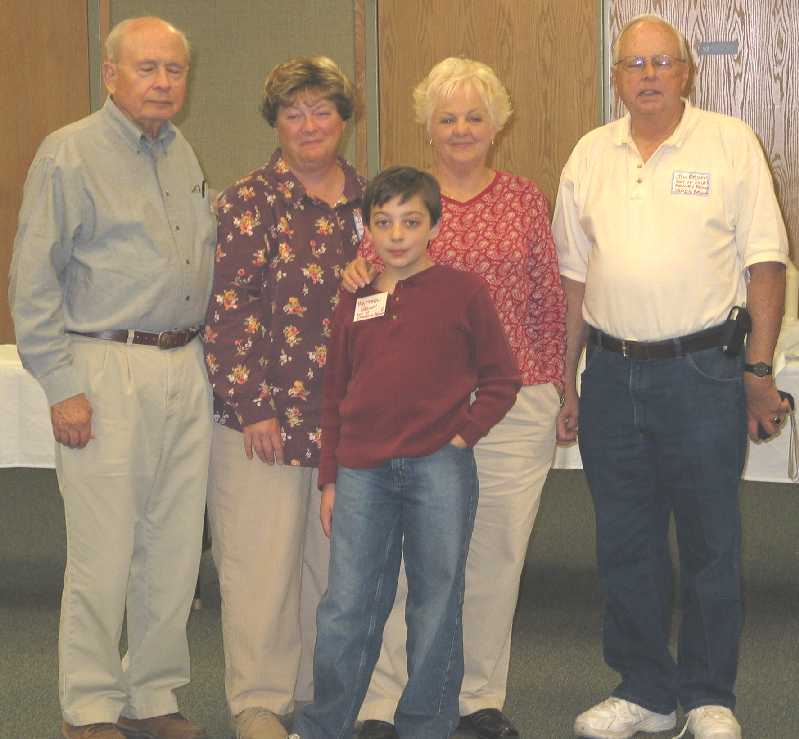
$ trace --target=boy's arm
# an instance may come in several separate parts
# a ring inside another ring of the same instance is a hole
[[[469,410],[467,424],[458,432],[466,444],[472,446],[506,415],[514,403],[518,392],[522,385],[519,371],[487,287],[483,284],[473,297],[467,309],[467,319],[471,328],[477,375],[476,397]]]
[[[318,482],[318,488],[323,491],[327,484],[335,482],[337,469],[336,450],[338,446],[340,430],[339,404],[345,395],[350,375],[350,364],[347,347],[348,343],[348,328],[354,308],[354,298],[340,290],[338,305],[334,313],[331,336],[328,346],[324,372],[322,408],[321,413],[321,449]]]
[[[332,530],[332,525],[333,511],[335,499],[335,483],[329,483],[323,486],[320,507],[320,519],[323,530],[326,536],[330,538]]]

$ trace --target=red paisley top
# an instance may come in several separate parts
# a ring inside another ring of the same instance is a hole
[[[520,176],[498,171],[489,185],[479,194],[464,203],[442,196],[442,214],[438,236],[430,243],[429,252],[435,262],[480,275],[486,282],[516,359],[525,385],[552,383],[562,389],[564,368],[566,308],[555,247],[550,227],[549,207],[546,198],[534,183]],[[367,234],[359,252],[370,261],[378,261]]]

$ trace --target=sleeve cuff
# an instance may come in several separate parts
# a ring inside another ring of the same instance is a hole
[[[67,366],[56,370],[41,378],[37,378],[45,393],[49,405],[52,406],[59,402],[79,394],[85,392],[85,388],[81,386],[71,366]]]

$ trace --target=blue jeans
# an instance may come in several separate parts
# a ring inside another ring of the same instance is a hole
[[[408,629],[408,681],[396,710],[395,723],[399,736],[416,739],[444,739],[453,733],[458,721],[458,698],[463,675],[462,610],[465,565],[478,497],[476,469],[472,450],[447,445],[428,457],[392,459],[376,469],[339,468],[336,486],[328,589],[317,611],[317,638],[314,665],[315,701],[302,711],[293,729],[304,739],[350,738],[380,650],[383,628],[394,601],[400,564],[403,555],[408,583],[406,618]]]
[[[667,360],[634,360],[591,346],[583,378],[580,405],[580,449],[596,512],[598,566],[604,601],[602,634],[605,660],[622,678],[613,694],[659,713],[673,712],[679,700],[685,710],[714,703],[734,709],[734,691],[742,616],[739,487],[746,449],[746,418],[741,357],[731,358],[714,348]],[[668,520],[673,513],[679,549],[681,619],[676,663],[669,650],[672,566],[667,543]]]

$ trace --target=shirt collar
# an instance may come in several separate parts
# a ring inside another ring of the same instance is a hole
[[[155,139],[151,139],[132,121],[122,112],[109,95],[101,111],[109,123],[122,137],[131,148],[138,153],[151,150],[158,144],[165,151],[176,136],[175,128],[170,121],[165,121],[161,126]]]
[[[660,146],[669,146],[677,148],[681,147],[695,123],[697,114],[697,110],[687,98],[682,98],[684,104],[684,108],[682,116],[678,125],[674,132]],[[634,147],[634,143],[631,133],[631,117],[629,111],[623,118],[616,121],[617,126],[616,131],[616,144],[620,146],[630,145]]]
[[[276,181],[278,188],[293,205],[298,206],[307,194],[301,182],[291,171],[282,154],[282,149],[278,147],[274,152],[267,166],[270,177]],[[336,206],[362,200],[365,181],[359,176],[350,163],[341,157],[337,157],[338,163],[344,173],[345,179],[343,194]]]

